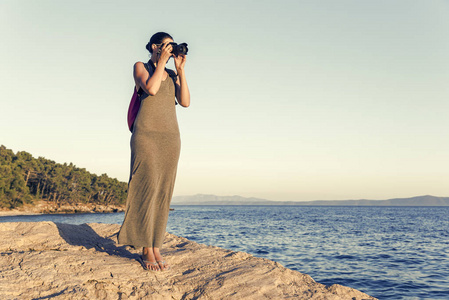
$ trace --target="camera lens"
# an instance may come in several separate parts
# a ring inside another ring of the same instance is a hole
[[[186,43],[179,44],[179,45],[175,43],[170,43],[173,47],[172,53],[176,56],[181,55],[179,54],[187,55],[188,50],[187,45]]]

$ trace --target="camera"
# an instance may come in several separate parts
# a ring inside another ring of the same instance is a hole
[[[172,45],[173,49],[171,52],[172,53],[176,56],[181,55],[179,54],[187,55],[188,49],[188,44],[186,43],[176,44],[178,43],[171,42],[170,45]]]

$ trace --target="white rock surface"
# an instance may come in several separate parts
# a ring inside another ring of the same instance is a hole
[[[212,246],[207,246],[167,233],[161,252],[171,266],[171,270],[159,272],[144,270],[138,260],[140,250],[116,244],[116,235],[120,225],[112,224],[94,224],[73,225],[49,222],[23,223],[0,223],[0,299],[177,299],[358,299],[376,299],[357,290],[339,285],[327,287],[314,281],[310,276],[286,268],[278,263],[242,252],[236,252]]]

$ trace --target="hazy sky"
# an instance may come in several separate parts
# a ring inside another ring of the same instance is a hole
[[[449,1],[333,1],[247,1],[243,0],[213,1],[38,1],[0,0],[0,83],[1,119],[0,143],[15,151],[22,150],[60,162],[70,162],[98,174],[106,173],[123,181],[128,180],[130,153],[126,114],[133,89],[132,66],[137,61],[147,61],[149,56],[145,46],[152,34],[158,31],[167,31],[178,42],[188,42],[189,50],[186,72],[191,93],[191,106],[187,109],[177,106],[182,146],[174,195],[205,193],[262,197],[273,200],[381,199],[422,195],[449,196],[449,87]]]

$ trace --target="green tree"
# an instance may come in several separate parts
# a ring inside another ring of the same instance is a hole
[[[30,153],[24,151],[20,151],[16,153],[2,145],[0,147],[0,207],[6,207],[11,208],[19,206],[25,203],[31,203],[36,199],[42,199],[54,202],[58,204],[69,203],[96,203],[105,205],[116,204],[124,204],[126,199],[127,184],[114,178],[110,178],[105,174],[98,176],[87,171],[86,169],[77,167],[71,163],[60,164],[43,157],[34,158]]]

